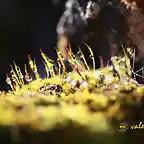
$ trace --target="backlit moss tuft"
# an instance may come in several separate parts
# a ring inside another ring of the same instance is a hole
[[[144,92],[144,87],[140,85],[134,80],[132,79],[131,72],[132,72],[129,59],[126,54],[125,57],[111,57],[113,64],[104,68],[91,70],[84,61],[85,67],[78,67],[78,62],[73,56],[69,60],[74,70],[73,72],[69,73],[66,72],[66,67],[63,62],[60,52],[57,52],[58,55],[59,69],[54,64],[41,50],[41,53],[45,64],[45,68],[47,75],[46,79],[41,79],[34,61],[28,56],[31,70],[35,75],[35,80],[31,80],[31,75],[25,66],[25,75],[22,76],[22,74],[18,66],[14,62],[15,70],[11,65],[11,75],[6,74],[6,79],[12,90],[7,93],[1,92],[0,97],[0,129],[1,133],[5,129],[4,135],[0,136],[0,142],[4,136],[5,138],[2,143],[6,142],[10,144],[13,139],[13,143],[18,141],[20,143],[37,143],[74,144],[78,143],[103,144],[109,143],[114,144],[121,144],[128,143],[132,140],[135,143],[140,143],[144,136],[138,135],[139,131],[143,134],[142,130],[133,131],[133,136],[130,136],[131,132],[130,128],[124,133],[120,132],[121,123],[128,125],[138,124],[139,122],[143,120]],[[60,73],[60,68],[64,69],[62,73]],[[15,133],[11,137],[8,133]],[[91,55],[94,63],[93,55],[91,51]],[[90,51],[92,50],[88,47]],[[48,75],[50,75],[50,79]]]

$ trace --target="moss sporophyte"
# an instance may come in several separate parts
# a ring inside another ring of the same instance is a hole
[[[93,64],[93,68],[91,69],[88,65],[84,56],[80,48],[79,47],[80,58],[82,59],[77,59],[70,49],[69,58],[68,60],[71,65],[72,69],[74,70],[76,74],[78,74],[80,78],[84,81],[88,83],[90,83],[91,79],[94,79],[96,86],[109,85],[113,83],[117,84],[118,81],[121,82],[125,83],[133,80],[131,76],[134,72],[131,66],[130,59],[127,54],[126,49],[125,51],[123,47],[124,55],[124,57],[120,57],[115,56],[111,57],[111,60],[112,64],[106,66],[108,67],[102,67],[99,69],[95,69],[95,64],[94,55],[91,49],[88,45],[84,44],[87,46],[89,53],[90,51],[90,56],[92,60]],[[38,70],[36,63],[31,58],[29,54],[28,56],[30,69],[31,71],[29,74],[25,63],[25,75],[24,77],[19,67],[14,62],[14,66],[15,68],[14,70],[11,64],[11,77],[8,77],[8,73],[7,76],[7,82],[11,87],[14,90],[13,84],[14,85],[18,87],[21,87],[25,85],[25,81],[28,81],[25,76],[29,76],[32,81],[31,74],[33,73],[35,76],[35,80],[37,80],[41,79]],[[58,76],[61,78],[66,78],[71,74],[66,71],[66,67],[67,67],[63,61],[64,60],[60,52],[61,51],[56,50],[58,56],[58,67],[55,65],[57,65],[54,61],[50,59],[43,53],[41,49],[40,48],[41,55],[43,59],[43,62],[45,66],[45,71],[47,75],[46,78],[48,78]],[[97,73],[102,73],[96,77],[97,76],[93,76]],[[100,64],[103,65],[102,63]],[[72,74],[74,73],[73,71]],[[136,75],[138,74],[133,74]],[[101,60],[102,61],[102,57]]]

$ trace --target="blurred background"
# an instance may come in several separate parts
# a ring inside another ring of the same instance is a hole
[[[56,26],[59,19],[59,18],[63,12],[64,8],[64,4],[65,0],[60,0],[62,1],[56,0],[4,0],[0,0],[0,86],[0,90],[5,89],[7,88],[7,84],[5,81],[5,74],[10,71],[10,64],[12,64],[14,59],[16,63],[20,68],[24,68],[24,64],[27,63],[28,65],[28,60],[27,55],[30,54],[32,58],[36,58],[36,61],[39,66],[40,73],[43,75],[44,70],[43,70],[40,53],[40,48],[49,56],[54,59],[56,58],[55,52],[54,49],[56,45]]]
[[[43,64],[41,60],[40,47],[46,55],[55,60],[56,56],[55,50],[57,38],[56,32],[56,28],[58,21],[62,14],[64,10],[65,2],[67,0],[0,0],[0,90],[6,90],[8,86],[5,80],[5,74],[10,71],[10,64],[13,64],[13,59],[18,66],[24,70],[24,63],[28,64],[28,59],[27,57],[29,53],[33,59],[34,57],[39,67],[40,76],[44,76],[44,69]],[[79,0],[84,3],[88,0]]]

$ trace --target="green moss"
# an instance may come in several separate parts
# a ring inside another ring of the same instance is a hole
[[[76,143],[104,144],[108,143],[115,144],[121,144],[133,142],[134,143],[141,143],[143,139],[142,130],[133,130],[129,129],[124,133],[120,132],[119,128],[122,122],[128,125],[137,124],[144,119],[143,113],[144,103],[144,87],[139,85],[131,78],[130,67],[128,58],[117,58],[113,57],[113,62],[116,72],[110,66],[102,69],[89,71],[85,69],[82,71],[75,70],[74,72],[61,74],[59,77],[56,72],[52,78],[38,79],[32,81],[28,84],[18,85],[13,85],[13,81],[9,79],[7,74],[7,81],[11,86],[15,90],[0,94],[0,132],[4,133],[0,137],[0,143],[29,143],[29,144],[33,143],[42,144],[46,143],[65,144],[76,144]],[[124,69],[124,65],[128,67]],[[120,66],[122,62],[122,69]]]

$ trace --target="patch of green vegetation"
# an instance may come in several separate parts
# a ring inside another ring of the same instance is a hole
[[[143,130],[139,129],[131,131],[130,126],[125,132],[119,128],[123,124],[129,126],[137,124],[144,119],[143,111],[144,105],[144,87],[138,84],[132,77],[132,73],[130,61],[125,52],[125,57],[111,57],[113,64],[104,68],[96,69],[90,69],[86,63],[85,58],[82,56],[84,63],[83,67],[78,60],[77,61],[72,53],[69,60],[74,70],[71,74],[66,72],[66,67],[63,62],[63,59],[59,51],[58,53],[57,51],[59,68],[55,67],[54,62],[50,60],[41,50],[41,54],[44,60],[45,70],[48,77],[41,79],[36,66],[35,62],[31,59],[30,55],[28,55],[31,72],[35,74],[35,80],[33,80],[25,65],[25,75],[23,75],[19,67],[14,62],[14,69],[11,65],[11,75],[7,75],[7,82],[10,86],[12,90],[6,93],[1,91],[0,98],[0,143],[19,143],[23,144],[27,143],[30,144],[34,143],[39,144],[43,144],[47,143],[54,144],[104,144],[110,143],[112,144],[143,143]],[[95,63],[91,49],[88,47],[94,64]],[[61,67],[63,71],[61,73]]]

